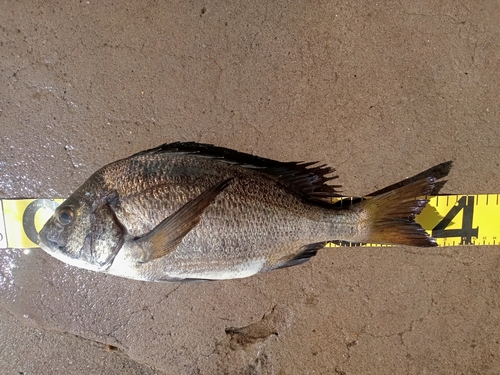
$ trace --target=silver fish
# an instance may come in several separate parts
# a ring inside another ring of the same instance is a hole
[[[428,176],[387,190],[368,199],[343,207],[333,204],[330,198],[339,196],[338,185],[328,185],[328,181],[335,179],[332,168],[314,163],[276,161],[206,144],[176,142],[160,146],[107,165],[96,172],[65,201],[61,204],[39,233],[40,247],[59,260],[78,267],[138,280],[161,281],[217,280],[247,277],[258,273],[301,264],[308,260],[330,241],[337,240],[361,243],[397,244],[416,246],[436,246],[435,242],[414,219],[428,202],[425,197],[435,189],[436,178]]]

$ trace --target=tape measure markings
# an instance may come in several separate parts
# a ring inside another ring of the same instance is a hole
[[[433,229],[428,233],[437,238],[438,245],[445,246],[452,246],[462,244],[485,245],[496,245],[500,231],[500,215],[499,194],[486,194],[482,195],[452,195],[431,197],[429,204],[417,218],[417,221],[423,225],[426,230]],[[438,214],[442,217],[439,222],[432,226],[433,223],[429,222],[427,217],[434,207]]]
[[[496,245],[500,236],[500,194],[486,194],[482,195],[445,195],[428,197],[429,202],[416,220],[431,236],[435,237],[439,246],[474,245]],[[63,199],[2,199],[0,203],[0,249],[11,248],[37,248],[37,233]],[[341,198],[340,205],[343,201],[348,203],[359,200],[360,198],[347,197]],[[360,244],[351,244],[347,242],[340,242],[341,246],[360,246]],[[382,246],[375,244],[362,244],[362,246]],[[338,244],[331,244],[328,246],[339,246]]]

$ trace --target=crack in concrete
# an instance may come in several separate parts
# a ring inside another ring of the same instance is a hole
[[[359,334],[354,334],[355,338],[354,340],[351,340],[348,335],[344,328],[339,326],[336,322],[334,322],[335,326],[343,333],[344,337],[344,343],[346,350],[346,355],[345,359],[334,368],[335,374],[342,375],[346,375],[346,373],[341,367],[346,365],[350,362],[351,358],[351,348],[358,345],[359,341],[358,342]]]
[[[121,328],[125,329],[124,330],[124,336],[127,337],[128,335],[128,329],[127,329],[129,325],[131,320],[138,314],[146,311],[150,314],[151,320],[154,320],[154,314],[150,309],[164,302],[175,292],[183,285],[179,284],[173,289],[167,293],[158,301],[151,305],[145,305],[138,309],[131,311],[128,316],[124,325],[120,323],[113,326],[111,331],[103,335],[114,339],[116,343],[122,346],[124,351],[130,349],[123,347],[123,344],[114,334]],[[101,336],[104,334],[100,334]]]
[[[56,334],[60,334],[70,336],[82,341],[90,343],[98,347],[103,349],[103,352],[116,353],[115,355],[119,355],[125,357],[130,361],[135,363],[138,365],[150,368],[157,372],[159,374],[166,374],[153,366],[149,364],[141,362],[129,356],[127,352],[120,348],[112,345],[106,344],[96,340],[90,339],[80,335],[67,331],[62,331],[55,329],[41,328],[43,327],[36,326],[34,328],[40,331],[48,333]],[[8,314],[18,321],[21,325],[26,326],[20,318],[13,312],[3,306],[2,305],[3,310]],[[105,361],[102,361],[102,367],[104,370]]]
[[[431,296],[431,300],[428,308],[425,314],[419,318],[413,319],[408,323],[408,327],[398,332],[379,335],[366,330],[366,326],[362,328],[362,329],[359,335],[365,334],[371,337],[376,338],[390,338],[403,335],[414,330],[417,323],[420,323],[426,319],[430,315],[432,308],[436,303],[434,298],[435,297]]]
[[[362,336],[365,335],[375,338],[392,338],[396,336],[399,337],[400,345],[405,348],[405,356],[408,360],[406,363],[406,373],[410,373],[410,368],[412,356],[404,339],[406,333],[414,331],[417,324],[422,322],[429,317],[436,302],[434,296],[432,296],[426,313],[419,317],[420,318],[413,319],[408,323],[408,327],[398,332],[381,335],[373,333],[366,329],[366,326],[362,327],[359,333],[355,333],[355,340],[350,339],[344,329],[335,323],[336,327],[344,334],[344,344],[347,352],[345,360],[334,368],[335,374],[342,375],[348,375],[342,368],[348,365],[351,359],[351,349],[359,345],[360,341],[362,341]]]

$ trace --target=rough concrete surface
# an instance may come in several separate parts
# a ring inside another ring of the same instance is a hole
[[[337,168],[346,195],[363,195],[450,159],[455,164],[443,193],[500,193],[500,32],[500,6],[498,1],[303,2],[157,1],[116,2],[92,1],[4,1],[0,2],[0,197],[66,197],[100,166],[138,151],[176,140],[208,142],[279,160],[320,160]],[[186,284],[152,284],[112,277],[66,266],[36,248],[27,254],[16,249],[0,253],[0,368],[7,374],[500,374],[500,246],[424,248],[347,248],[323,250],[307,264],[242,280]]]

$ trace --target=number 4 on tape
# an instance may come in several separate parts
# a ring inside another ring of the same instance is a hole
[[[472,244],[472,238],[478,239],[479,227],[473,228],[474,202],[474,196],[462,196],[446,215],[432,230],[432,236],[436,238],[459,237],[462,239],[463,244]],[[460,229],[445,229],[451,224],[453,219],[461,212],[462,210],[462,221]]]
[[[431,197],[429,203],[423,211],[422,214],[417,217],[417,221],[435,238],[440,246],[469,245],[496,245],[498,236],[500,235],[500,212],[499,195],[495,194],[485,195],[439,196]]]

